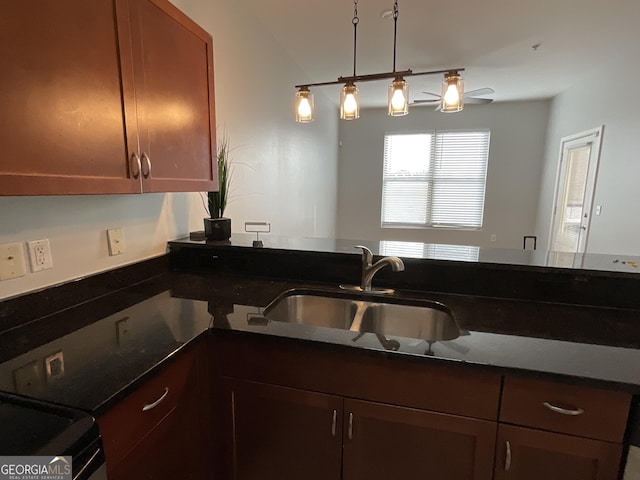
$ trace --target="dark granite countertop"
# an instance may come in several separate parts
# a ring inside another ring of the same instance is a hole
[[[211,317],[207,311],[207,302],[176,298],[171,295],[170,276],[163,275],[114,293],[10,330],[0,336],[0,390],[80,409],[98,416],[132,390],[166,360],[170,358],[209,329]],[[47,373],[46,359],[54,355],[63,355],[63,370],[57,366],[58,374],[50,377]]]
[[[395,296],[415,300],[426,299],[443,303],[453,311],[463,334],[454,340],[431,343],[421,340],[389,336],[400,343],[397,350],[388,350],[373,333],[360,334],[356,332],[273,321],[263,318],[264,308],[281,293],[293,288],[321,290],[340,294],[339,288],[323,283],[303,283],[275,280],[252,279],[242,276],[215,277],[210,275],[183,274],[174,277],[172,294],[209,300],[209,310],[213,317],[213,333],[225,331],[243,334],[276,336],[301,341],[311,341],[336,347],[368,350],[390,356],[398,355],[424,362],[451,362],[526,374],[555,376],[640,394],[640,312],[633,310],[578,306],[426,292],[398,291]]]
[[[397,298],[438,300],[451,308],[464,334],[454,340],[431,343],[422,340],[392,337],[399,344],[396,351],[388,350],[373,333],[358,335],[354,332],[265,320],[262,314],[265,306],[283,292],[293,288],[309,288],[336,291],[336,286],[327,282],[291,281],[220,272],[196,273],[166,272],[147,280],[9,330],[0,336],[0,391],[12,392],[81,409],[99,415],[133,389],[166,360],[206,332],[272,336],[296,342],[312,342],[332,348],[362,349],[370,353],[408,358],[421,362],[446,362],[527,374],[555,376],[640,394],[640,312],[636,310],[580,306],[398,289]],[[64,374],[47,380],[44,359],[59,352],[64,355]]]

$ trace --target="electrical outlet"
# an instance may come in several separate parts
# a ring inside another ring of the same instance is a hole
[[[116,228],[107,230],[108,241],[109,247],[109,255],[112,256],[124,253],[125,251],[125,247],[124,234],[122,228]]]
[[[21,243],[4,244],[0,246],[0,280],[5,280],[23,276],[26,275],[26,269],[23,244]]]
[[[30,241],[28,244],[29,255],[31,266],[31,271],[34,272],[53,268],[53,261],[48,238],[42,240]]]
[[[490,239],[490,240],[492,243],[497,241],[497,235],[495,234],[491,234]]]

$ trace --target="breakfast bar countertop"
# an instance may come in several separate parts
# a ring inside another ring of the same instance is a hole
[[[640,314],[637,310],[578,306],[398,289],[396,301],[426,299],[443,303],[451,309],[460,327],[461,335],[453,340],[433,342],[392,336],[394,348],[390,351],[374,334],[274,321],[263,317],[264,308],[279,295],[291,289],[309,289],[336,293],[338,286],[322,282],[287,281],[229,274],[164,272],[149,279],[7,331],[0,335],[0,390],[16,393],[81,409],[99,415],[138,385],[168,359],[202,335],[217,334],[268,336],[303,344],[309,342],[333,349],[357,349],[390,358],[397,356],[425,363],[436,362],[525,374],[550,376],[640,394]],[[48,379],[43,360],[62,353],[65,368]]]

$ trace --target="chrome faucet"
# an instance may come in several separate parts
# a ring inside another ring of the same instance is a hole
[[[403,271],[405,267],[403,261],[399,258],[394,256],[384,257],[379,260],[374,264],[372,264],[373,259],[373,255],[370,249],[361,245],[359,245],[354,247],[362,249],[362,273],[360,289],[364,292],[387,293],[393,293],[393,290],[387,289],[374,289],[371,284],[374,276],[378,271],[386,266],[390,266],[393,271]]]

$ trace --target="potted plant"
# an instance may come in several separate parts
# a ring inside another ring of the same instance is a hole
[[[229,189],[231,178],[231,166],[229,140],[228,136],[224,135],[218,144],[217,153],[217,163],[219,187],[219,192],[207,192],[207,205],[209,217],[204,219],[205,233],[206,238],[212,240],[226,240],[230,238],[231,234],[231,219],[223,216],[227,204]]]

